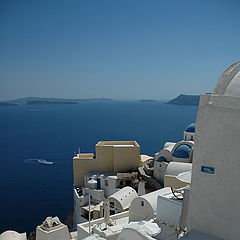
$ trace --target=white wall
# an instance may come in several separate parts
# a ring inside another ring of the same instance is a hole
[[[171,188],[167,187],[169,188],[163,188],[159,190],[134,198],[129,208],[129,222],[144,220],[148,220],[154,217],[155,214],[157,210],[157,199],[159,195],[163,196],[167,194],[171,193]]]
[[[240,97],[234,97],[222,96],[202,95],[198,113],[196,134],[193,161],[193,167],[190,200],[190,225],[197,230],[228,240],[239,240],[240,206],[240,115]],[[201,171],[203,165],[214,168],[214,174],[206,173]]]

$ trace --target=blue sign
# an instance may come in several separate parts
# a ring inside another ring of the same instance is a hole
[[[214,167],[206,166],[201,166],[201,172],[207,173],[210,174],[214,174],[215,172],[215,168]]]

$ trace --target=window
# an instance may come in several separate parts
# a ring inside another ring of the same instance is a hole
[[[140,205],[143,206],[144,206],[144,201],[141,201]]]
[[[110,215],[114,215],[115,213],[115,211],[114,210],[110,210]]]
[[[114,208],[114,202],[111,201],[110,203],[110,207]]]
[[[105,180],[105,186],[108,186],[108,180]]]

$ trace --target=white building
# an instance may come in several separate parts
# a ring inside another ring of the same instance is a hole
[[[129,187],[124,187],[117,192],[107,198],[108,202],[109,200],[110,208],[110,214],[120,213],[121,212],[126,211],[128,210],[131,203],[138,195],[136,191],[133,188]]]
[[[58,217],[47,217],[45,221],[39,226],[37,226],[36,231],[36,240],[70,240],[71,238],[70,234],[66,225],[61,223]]]
[[[180,141],[176,143],[172,142],[166,142],[163,149],[159,151],[159,152],[155,154],[154,163],[154,172],[153,174],[154,178],[158,180],[161,184],[165,186],[164,181],[168,165],[171,162],[192,163],[195,134],[195,129],[196,125],[195,123],[191,123],[185,130],[183,134],[183,140]],[[188,171],[188,168],[184,170]]]
[[[131,187],[125,187],[129,185],[138,186],[138,172],[122,173],[105,173],[96,171],[87,173],[84,177],[84,187],[75,187],[74,190],[74,217],[73,215],[74,229],[76,229],[76,224],[85,222],[89,217],[89,199],[90,201],[90,218],[95,219],[103,217],[103,201],[109,197],[111,197],[110,200],[114,206],[111,206],[111,214],[118,213],[127,210],[130,204],[130,202],[137,194],[135,190]],[[121,194],[117,193],[122,189]],[[123,194],[124,198],[120,195]]]
[[[192,163],[178,162],[170,162],[167,166],[166,171],[164,177],[164,187],[172,187],[176,189],[181,188],[190,184],[191,180],[191,173],[192,167]],[[184,173],[189,175],[186,175],[190,177],[190,180],[182,177]]]
[[[186,174],[180,180],[187,183],[191,182],[191,188],[186,188],[182,196],[182,189],[175,192],[169,187],[144,195],[135,197],[132,201],[128,211],[110,216],[108,222],[104,218],[91,221],[86,223],[78,224],[76,232],[69,233],[67,227],[56,218],[47,218],[36,230],[36,240],[64,240],[97,239],[99,235],[103,239],[115,240],[139,239],[150,240],[154,239],[165,240],[240,240],[239,228],[240,217],[240,193],[239,189],[240,181],[240,109],[240,62],[232,65],[224,72],[216,86],[213,94],[205,94],[201,96],[197,120],[196,134],[192,135],[195,141],[192,172],[189,176],[190,165],[189,161],[184,162],[180,161],[162,161],[168,164],[165,175],[177,177],[182,174]],[[186,143],[190,144],[191,137],[186,130],[185,139],[181,144],[167,144],[166,148],[172,155],[170,156],[180,159],[189,159],[192,149],[188,150],[184,147],[179,150],[178,147]],[[0,240],[25,239],[27,235],[10,231],[0,234]],[[86,178],[86,188],[90,190],[98,190],[99,181],[94,178]],[[122,195],[116,193],[113,201],[117,202]],[[131,200],[126,197],[127,201],[120,204],[124,208]],[[183,237],[178,234],[184,234],[184,230],[189,231]],[[158,158],[163,157],[159,153]],[[124,189],[123,194],[128,193]],[[176,156],[175,149],[179,155]],[[89,234],[98,234],[92,236]]]
[[[161,228],[155,223],[148,221],[142,221],[138,222],[132,222],[125,226],[123,228],[117,239],[118,240],[127,240],[131,239],[144,240],[153,240],[161,232]]]
[[[171,188],[164,188],[159,190],[140,196],[139,196],[134,199],[133,200],[129,208],[129,221],[131,222],[145,220],[149,220],[155,217],[155,215],[157,211],[157,199],[159,195],[166,195],[170,193],[171,193]]]
[[[89,230],[90,230],[90,234],[97,234],[101,237],[105,239],[117,239],[123,228],[125,225],[126,227],[129,222],[129,213],[130,212],[127,211],[120,213],[111,216],[110,219],[110,224],[107,224],[104,219],[105,218],[101,218],[94,220],[91,221],[90,224],[88,222],[79,224],[77,226],[77,235],[79,240],[86,238],[89,234]]]
[[[197,120],[196,134],[193,163],[189,215],[190,215],[188,227],[192,230],[187,239],[197,239],[196,236],[200,238],[201,233],[212,235],[207,239],[215,239],[216,237],[227,240],[236,240],[240,239],[239,223],[240,223],[240,193],[239,189],[240,181],[240,90],[240,61],[229,67],[222,75],[217,84],[212,94],[205,94],[201,96]]]

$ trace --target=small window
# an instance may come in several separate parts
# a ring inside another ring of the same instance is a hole
[[[105,180],[105,186],[108,186],[108,180]]]
[[[143,206],[144,206],[144,201],[141,201],[140,205]]]
[[[114,215],[115,213],[115,211],[114,210],[110,210],[110,215]]]

